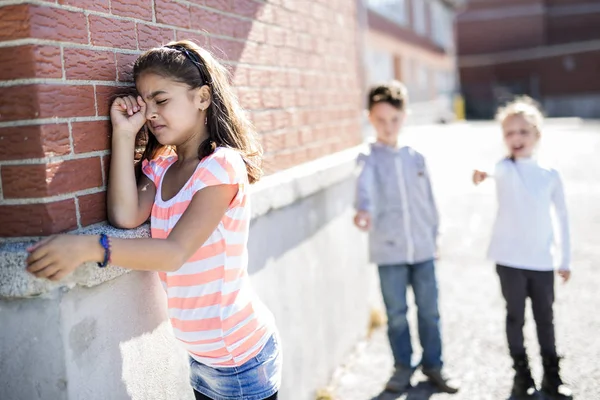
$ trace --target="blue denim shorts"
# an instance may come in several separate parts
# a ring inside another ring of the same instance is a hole
[[[215,400],[263,400],[278,392],[281,383],[282,357],[278,336],[274,334],[269,339],[259,354],[242,365],[237,367],[212,368],[198,362],[189,356],[190,363],[191,383],[194,390]]]

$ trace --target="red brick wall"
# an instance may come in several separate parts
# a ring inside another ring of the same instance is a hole
[[[504,51],[534,47],[543,45],[545,41],[545,19],[543,14],[506,19],[460,21],[457,25],[457,35],[458,51],[459,55],[483,54]]]
[[[228,63],[242,104],[246,108],[260,133],[266,155],[265,170],[270,173],[355,145],[361,141],[360,127],[361,95],[358,59],[356,4],[351,0],[278,0],[267,3],[252,0],[57,0],[0,6],[0,237],[45,235],[75,229],[105,220],[105,192],[110,150],[109,103],[114,94],[130,88],[130,65],[140,51],[174,39],[193,38]]]

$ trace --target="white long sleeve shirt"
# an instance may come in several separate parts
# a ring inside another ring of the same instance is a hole
[[[493,176],[496,182],[498,209],[488,253],[488,257],[498,264],[523,269],[544,271],[553,270],[556,266],[564,270],[570,270],[570,239],[568,217],[562,182],[559,174],[555,169],[543,167],[535,159],[519,159],[515,161],[505,159],[496,164]],[[554,208],[558,229],[560,246],[556,245],[552,215],[552,208]],[[561,255],[560,260],[557,253]]]

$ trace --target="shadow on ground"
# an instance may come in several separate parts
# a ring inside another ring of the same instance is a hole
[[[439,392],[432,384],[427,381],[421,381],[416,385],[415,385],[403,393],[393,393],[386,391],[384,391],[377,396],[370,400],[429,400],[432,395]]]

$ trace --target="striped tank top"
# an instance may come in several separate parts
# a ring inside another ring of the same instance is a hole
[[[150,162],[143,160],[142,171],[156,185],[156,195],[151,214],[151,238],[167,238],[196,193],[206,187],[221,184],[238,185],[238,192],[216,229],[208,239],[180,269],[174,272],[159,272],[159,277],[167,294],[169,316],[175,335],[196,361],[211,367],[232,367],[239,366],[258,354],[274,331],[273,316],[254,294],[247,271],[248,257],[247,245],[250,219],[249,185],[246,167],[241,156],[236,150],[220,147],[211,155],[201,160],[190,179],[173,198],[164,202],[161,195],[162,181],[168,168],[178,159],[176,155],[158,157]]]

